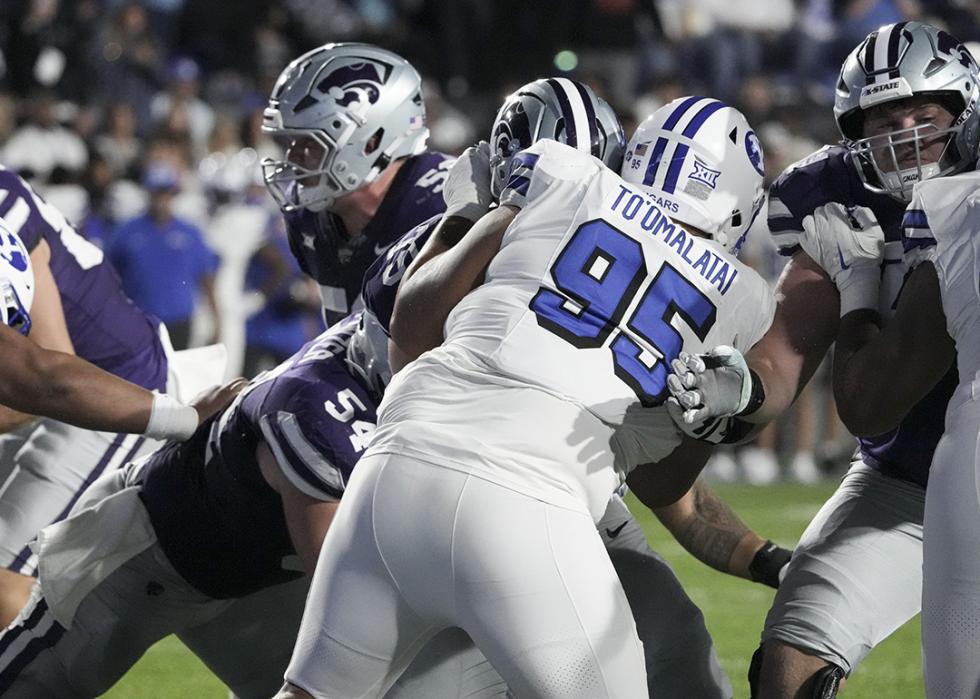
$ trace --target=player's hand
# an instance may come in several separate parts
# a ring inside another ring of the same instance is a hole
[[[738,415],[747,408],[752,394],[752,377],[743,355],[733,347],[721,345],[704,354],[690,354],[682,351],[671,363],[672,373],[668,375],[667,384],[675,405],[672,412],[668,398],[668,411],[679,425],[695,425],[715,419]]]
[[[203,391],[191,401],[191,406],[197,410],[199,418],[199,424],[227,406],[249,383],[248,379],[242,378],[237,378],[223,385],[217,385]]]
[[[489,143],[482,141],[475,146],[468,147],[459,157],[450,169],[442,194],[447,206],[445,216],[458,216],[474,222],[486,213],[493,201],[490,185],[491,175],[490,163],[491,151]]]
[[[841,316],[858,308],[878,308],[878,302],[881,268],[884,251],[884,234],[873,212],[868,207],[848,207],[833,201],[817,209],[804,223],[804,232],[800,240],[802,249],[825,270],[838,288],[841,298]]]

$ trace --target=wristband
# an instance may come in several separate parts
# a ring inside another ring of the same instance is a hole
[[[780,582],[780,572],[789,562],[792,555],[791,551],[780,547],[770,540],[767,540],[754,556],[749,566],[749,573],[752,581],[761,583],[778,589]]]
[[[751,389],[749,397],[745,407],[736,414],[739,416],[747,416],[755,412],[761,407],[765,400],[765,392],[764,387],[760,378],[754,370],[750,368],[749,371]]]
[[[166,394],[154,393],[150,416],[147,426],[143,434],[150,438],[168,440],[184,440],[190,437],[198,427],[199,415],[195,408],[183,404],[174,398]]]
[[[862,309],[878,310],[880,291],[880,271],[878,267],[869,267],[865,269],[855,269],[842,283],[838,284],[840,299],[840,317],[842,318],[852,311]]]

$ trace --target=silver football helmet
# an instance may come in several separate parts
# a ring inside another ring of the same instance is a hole
[[[961,42],[946,32],[925,23],[909,21],[884,26],[870,34],[844,61],[836,89],[834,113],[841,134],[859,173],[869,189],[888,194],[909,201],[915,182],[961,171],[976,162],[980,140],[980,81],[977,63]],[[926,124],[869,137],[863,134],[864,110],[874,106],[919,95],[934,96],[954,115],[953,124],[945,130]],[[923,162],[922,151],[938,139],[946,139],[946,146],[937,161]],[[914,147],[915,164],[909,167],[895,151]]]
[[[33,300],[35,285],[29,254],[19,237],[8,228],[5,222],[0,218],[0,321],[24,335],[28,335],[31,325],[30,311]]]
[[[369,310],[364,310],[349,342],[346,357],[347,365],[361,377],[379,397],[383,394],[392,377],[392,373],[388,358],[388,336],[373,312]]]
[[[335,43],[322,46],[297,58],[280,74],[263,115],[263,130],[288,145],[284,160],[264,159],[263,174],[268,189],[281,208],[286,211],[302,208],[318,211],[330,208],[336,198],[373,181],[394,160],[424,151],[428,135],[419,74],[406,60],[391,52],[372,45],[359,43]]]
[[[764,157],[761,143],[745,117],[739,110],[712,98],[692,96],[677,99],[659,109],[640,123],[629,142],[621,173],[622,179],[648,189],[657,197],[670,217],[703,231],[734,254],[738,253],[764,199]]]
[[[512,157],[541,139],[549,138],[589,153],[603,161],[611,170],[618,171],[625,148],[625,139],[622,127],[613,109],[585,84],[566,78],[538,79],[525,85],[507,98],[497,113],[491,133],[491,191],[495,198],[499,197],[509,178]]]

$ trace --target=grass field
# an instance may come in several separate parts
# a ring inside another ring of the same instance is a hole
[[[772,591],[765,587],[718,574],[687,555],[644,508],[631,501],[631,508],[637,513],[654,548],[671,562],[689,593],[703,611],[723,665],[733,682],[737,698],[743,699],[749,695],[745,678],[749,659],[757,644],[762,623],[772,597]],[[156,645],[106,697],[117,699],[225,699],[227,692],[202,664],[172,637]],[[818,486],[779,485],[762,488],[749,486],[718,486],[717,490],[757,532],[787,546],[793,545],[809,520],[833,489],[834,483]],[[914,620],[876,649],[865,663],[855,672],[841,696],[847,699],[914,699],[923,695],[918,620]]]

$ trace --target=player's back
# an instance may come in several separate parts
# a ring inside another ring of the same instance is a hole
[[[33,252],[43,239],[51,249],[49,265],[60,295],[68,332],[77,355],[109,372],[150,389],[164,389],[166,385],[167,360],[159,338],[159,323],[135,306],[123,292],[118,277],[100,249],[75,231],[60,212],[42,199],[15,173],[0,166],[0,214],[12,229],[20,235],[29,251]]]
[[[926,181],[915,186],[913,198],[904,218],[906,256],[911,267],[923,260],[932,261],[938,277],[948,332],[956,344],[958,373],[961,378],[961,386],[971,386],[980,369],[980,290],[978,284],[980,273],[980,172],[969,172],[954,176]]]
[[[218,599],[243,595],[301,575],[286,525],[281,498],[267,483],[258,463],[257,448],[263,442],[268,445],[282,473],[297,488],[317,500],[337,500],[342,496],[347,480],[374,430],[376,399],[345,361],[346,348],[359,319],[353,315],[320,335],[279,366],[255,378],[236,400],[214,419],[203,424],[188,442],[172,443],[150,457],[145,466],[141,496],[165,553],[179,572],[198,589]]]
[[[608,465],[613,453],[620,470],[664,457],[679,443],[679,434],[661,405],[667,397],[668,362],[682,350],[699,353],[721,343],[748,349],[768,327],[774,305],[766,282],[711,241],[694,235],[664,214],[653,194],[623,181],[595,159],[554,141],[541,141],[522,155],[500,202],[522,208],[504,235],[501,249],[488,268],[485,282],[459,303],[447,319],[445,345],[423,356],[395,378],[384,403],[385,419],[411,423],[416,445],[424,439],[425,423],[451,425],[462,410],[476,423],[447,448],[462,460],[485,447],[509,464],[506,470],[537,470],[532,479],[557,468],[564,474],[554,478],[576,491],[570,480],[599,495],[587,482],[600,464]],[[439,374],[438,364],[448,369],[428,395],[410,389],[425,373]],[[510,390],[510,398],[480,400],[496,388]],[[477,455],[482,471],[497,470],[484,453]],[[383,425],[378,438],[389,438]],[[577,467],[579,476],[565,477]]]

